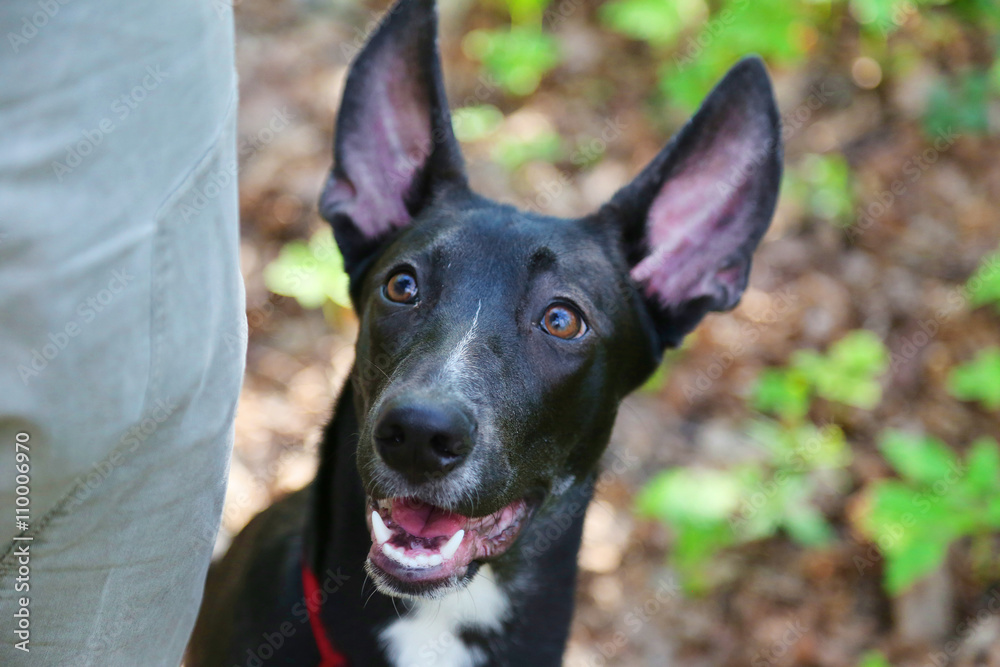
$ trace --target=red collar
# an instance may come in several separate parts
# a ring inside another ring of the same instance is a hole
[[[303,561],[302,570],[302,580],[309,620],[313,635],[321,657],[319,667],[348,667],[348,662],[346,656],[336,649],[323,626],[320,614],[322,592],[314,573],[305,561]]]

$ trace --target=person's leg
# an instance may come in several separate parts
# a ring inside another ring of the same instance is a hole
[[[234,70],[232,12],[225,0],[176,0],[172,2],[19,0],[0,5],[0,367],[0,665],[177,666],[195,618],[221,510],[246,341],[243,288],[238,267],[235,126],[237,96]],[[30,654],[15,648],[22,598],[28,598]],[[18,477],[16,442],[26,438],[31,481]],[[29,515],[16,515],[18,499],[27,491]],[[30,549],[29,574],[21,570],[24,548]]]

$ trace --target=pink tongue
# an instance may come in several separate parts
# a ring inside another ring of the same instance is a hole
[[[467,523],[466,517],[417,501],[412,500],[394,499],[391,510],[391,518],[409,534],[420,537],[431,538],[442,536],[450,537]]]

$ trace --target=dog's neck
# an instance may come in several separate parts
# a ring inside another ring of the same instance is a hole
[[[358,419],[351,382],[347,382],[324,434],[319,470],[312,488],[313,496],[303,544],[303,556],[320,579],[337,579],[341,586],[322,607],[323,623],[339,645],[377,642],[390,657],[387,664],[422,665],[423,656],[434,656],[428,666],[513,664],[516,659],[535,665],[559,665],[571,618],[583,517],[593,489],[593,478],[573,484],[541,507],[519,538],[517,547],[490,565],[482,567],[468,586],[440,600],[407,601],[389,597],[376,590],[363,570],[372,541],[365,521],[366,497],[356,465]],[[560,641],[553,644],[553,633]]]

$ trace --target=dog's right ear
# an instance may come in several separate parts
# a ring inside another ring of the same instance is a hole
[[[463,161],[453,130],[445,93],[437,44],[437,18],[434,0],[398,0],[352,65],[347,80],[336,125],[334,165],[320,201],[320,212],[332,226],[347,269],[353,280],[359,276],[387,234],[410,223],[441,188],[466,185]]]

